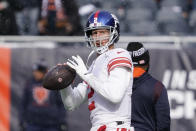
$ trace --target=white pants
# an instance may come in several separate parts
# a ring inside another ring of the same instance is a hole
[[[132,127],[131,128],[130,123],[126,123],[119,125],[118,126],[116,122],[113,122],[105,125],[103,125],[93,126],[90,131],[134,131],[134,127]]]

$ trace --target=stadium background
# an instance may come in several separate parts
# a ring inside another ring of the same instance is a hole
[[[168,91],[171,109],[171,116],[172,120],[171,127],[171,131],[196,131],[195,122],[195,116],[196,102],[195,98],[196,82],[196,72],[195,45],[190,42],[186,44],[185,40],[189,37],[159,37],[156,41],[155,37],[122,37],[122,38],[117,46],[120,47],[125,48],[129,40],[130,41],[139,41],[144,42],[145,46],[150,50],[151,60],[150,65],[151,63],[150,73],[161,81],[163,81]],[[8,42],[2,42],[0,50],[0,60],[1,58],[0,67],[0,86],[1,84],[0,93],[0,102],[1,108],[0,121],[0,127],[1,131],[14,131],[19,130],[18,115],[19,111],[18,109],[24,83],[28,76],[31,72],[32,64],[41,58],[45,58],[50,68],[58,63],[62,63],[73,55],[80,54],[85,61],[90,51],[87,47],[85,47],[83,42],[74,42],[74,40],[79,41],[81,37],[76,37],[72,42],[65,42],[63,46],[54,42],[42,42],[38,41],[21,43],[19,42],[12,43]],[[89,119],[89,113],[87,107],[87,103],[83,104],[77,111],[69,112],[67,118],[69,126],[69,130],[75,131],[82,130],[89,130],[91,125]],[[181,39],[180,43],[175,43],[176,39]],[[189,41],[193,41],[196,38],[189,39]],[[59,39],[66,40],[67,39],[59,37]],[[165,38],[168,39],[164,42],[163,42]],[[55,39],[55,37],[50,39]]]
[[[196,14],[193,5],[190,10],[187,0],[164,0],[158,6],[148,0],[119,0],[115,1],[109,0],[105,1],[101,0],[77,0],[79,6],[83,25],[87,18],[89,13],[97,9],[106,9],[112,11],[119,17],[121,29],[121,36],[120,41],[117,46],[124,48],[126,48],[127,43],[131,41],[138,41],[143,42],[146,47],[150,50],[151,59],[151,63],[150,73],[164,83],[167,88],[170,102],[172,123],[171,124],[171,131],[196,131],[196,117],[195,113],[196,105],[196,61],[195,57],[196,45],[196,39],[195,35],[196,29]],[[41,58],[45,58],[50,68],[60,62],[63,62],[72,55],[79,54],[86,60],[87,57],[90,51],[85,45],[83,36],[58,37],[28,36],[0,36],[0,120],[0,131],[19,131],[19,120],[18,122],[19,105],[25,81],[30,74],[33,63]],[[91,126],[89,118],[89,113],[87,107],[87,103],[83,104],[77,111],[69,112],[67,118],[69,126],[68,130],[71,131],[79,131],[77,130],[88,131]]]

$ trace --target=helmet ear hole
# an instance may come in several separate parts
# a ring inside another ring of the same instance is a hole
[[[89,37],[92,35],[92,30],[90,30],[86,32],[88,38]]]

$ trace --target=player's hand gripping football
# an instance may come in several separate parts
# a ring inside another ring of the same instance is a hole
[[[86,77],[85,77],[88,71],[82,59],[79,55],[75,56],[72,56],[72,58],[73,60],[68,59],[68,62],[66,62],[68,66],[69,66],[74,69],[75,69],[76,73],[84,80],[86,81]]]

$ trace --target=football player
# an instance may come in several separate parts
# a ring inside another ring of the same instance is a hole
[[[118,41],[120,33],[119,21],[116,16],[107,11],[97,11],[92,13],[88,19],[85,29],[85,37],[88,44],[97,54],[96,59],[92,63],[88,70],[81,57],[77,55],[78,56],[72,56],[72,60],[68,59],[67,64],[74,69],[84,82],[73,88],[70,86],[60,91],[61,95],[64,105],[67,110],[73,110],[86,100],[88,100],[88,108],[90,112],[90,118],[92,125],[91,131],[132,131],[135,129],[130,126],[131,116],[131,100],[133,77],[133,68],[131,56],[130,57],[129,52],[124,49],[120,48],[115,48],[114,45]]]

